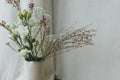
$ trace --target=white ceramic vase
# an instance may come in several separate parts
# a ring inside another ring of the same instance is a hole
[[[22,68],[21,69],[20,74],[17,78],[17,79],[14,80],[54,80],[54,73],[55,75],[54,66],[54,61],[53,63],[54,58],[50,58],[48,59],[43,60],[45,61],[37,62],[33,62],[35,61],[31,62],[25,61],[23,59],[24,63],[24,64]]]
[[[31,62],[29,66],[29,70],[26,76],[28,76],[28,79],[26,80],[44,80],[44,73],[43,64],[42,63],[44,62]]]
[[[43,64],[42,60],[41,62],[29,62],[25,61],[25,65],[24,63],[23,67],[21,71],[21,75],[15,80],[45,80],[44,71],[43,67],[44,69]]]

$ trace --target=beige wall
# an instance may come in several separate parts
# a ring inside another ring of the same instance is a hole
[[[64,78],[61,80],[120,80],[120,34],[120,0],[54,0],[54,22],[55,32],[58,33],[62,31],[63,31],[64,28],[67,28],[74,23],[78,25],[74,27],[80,28],[78,26],[88,24],[92,24],[90,23],[94,24],[88,28],[92,28],[96,29],[96,36],[94,39],[95,46],[89,46],[79,49],[74,50],[67,54],[63,54],[60,56],[58,56],[57,65],[57,73],[59,77]]]

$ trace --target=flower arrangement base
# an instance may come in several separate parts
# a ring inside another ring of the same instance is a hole
[[[29,70],[27,74],[26,73],[27,79],[28,80],[45,80],[44,77],[45,79],[44,73],[43,69],[44,71],[43,66],[43,62],[41,61],[42,62],[38,61],[40,62],[30,62]]]
[[[25,61],[24,63],[25,63],[23,66],[21,73],[21,75],[15,80],[45,80],[44,69],[43,65],[44,61],[40,61],[34,62],[36,61],[30,62]]]

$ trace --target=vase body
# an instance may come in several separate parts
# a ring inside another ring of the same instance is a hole
[[[21,75],[15,80],[46,80],[44,75],[44,71],[43,62],[29,62],[25,61],[25,62],[22,69],[21,70]]]
[[[45,80],[44,71],[43,66],[43,62],[31,62],[29,66],[29,70],[26,75],[27,76],[27,80]]]
[[[14,80],[54,80],[54,72],[55,74],[54,69],[54,65],[53,58],[48,58],[50,59],[45,59],[44,61],[38,62],[30,62],[24,61],[24,64],[22,68],[21,69],[20,75],[17,77],[18,78]]]

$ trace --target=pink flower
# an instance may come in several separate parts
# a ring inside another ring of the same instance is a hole
[[[3,24],[7,24],[6,23],[3,19],[2,22]]]
[[[38,20],[39,25],[40,24],[44,23],[43,22],[43,21],[40,17]]]
[[[40,17],[38,20],[39,25],[40,24],[44,23],[46,25],[45,19],[46,21],[47,18],[48,17],[43,15],[41,19]]]
[[[6,24],[6,22],[2,20],[0,23],[0,26],[5,26]]]
[[[7,0],[5,1],[9,4],[11,4],[13,0]]]
[[[45,33],[48,34],[49,32],[49,28],[48,26],[45,30]]]
[[[13,0],[16,2],[14,3],[19,3],[21,1],[19,0]]]
[[[48,17],[43,15],[43,20],[46,20],[47,18]]]
[[[30,3],[29,5],[28,3],[28,7],[31,9],[33,9],[34,5],[34,3]]]

